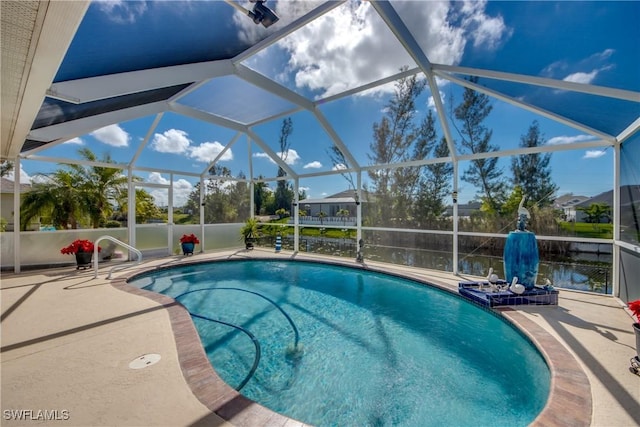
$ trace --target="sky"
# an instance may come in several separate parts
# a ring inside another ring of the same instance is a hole
[[[400,1],[391,3],[432,63],[495,70],[636,91],[640,91],[640,2],[488,2],[483,1],[429,2]],[[56,81],[109,72],[131,71],[151,64],[161,66],[219,56],[252,43],[277,30],[278,22],[266,30],[225,3],[208,1],[103,1],[92,3],[59,70]],[[243,65],[312,100],[320,100],[398,72],[400,66],[416,67],[414,62],[368,2],[349,1],[244,61]],[[236,141],[220,158],[218,164],[228,167],[234,175],[275,177],[278,168],[260,146],[243,135],[234,140],[237,132],[167,111],[152,132],[135,166],[201,174],[229,142]],[[640,114],[640,104],[506,82],[484,78],[480,84],[616,136]],[[389,84],[320,105],[319,110],[361,167],[368,165],[374,125],[384,116],[394,85]],[[258,89],[234,75],[214,79],[177,102],[245,123],[292,108],[294,104]],[[597,148],[553,152],[551,166],[559,196],[568,193],[591,196],[613,189],[613,149]],[[493,131],[491,142],[502,149],[515,149],[533,121],[537,119],[547,145],[568,144],[599,139],[582,129],[570,127],[492,97],[492,111],[484,124]],[[156,115],[106,126],[36,153],[51,158],[76,158],[77,149],[88,146],[98,157],[107,154],[118,162],[128,162],[135,156]],[[328,132],[309,111],[292,114],[293,128],[285,161],[296,173],[305,174],[335,169],[327,153],[333,142]],[[348,182],[339,175],[300,179],[300,186],[310,198],[322,198],[347,189]],[[290,22],[320,2],[267,1],[281,18],[280,25]],[[277,151],[282,118],[252,128],[273,153]],[[461,101],[462,86],[437,78],[438,90],[447,112]],[[20,180],[25,183],[60,167],[54,163],[23,160]],[[174,206],[181,206],[198,181],[197,177],[174,174]],[[417,98],[415,115],[420,118],[434,108],[433,94],[427,89]],[[134,173],[148,183],[169,185],[169,173],[138,171]],[[460,180],[459,199],[462,204],[474,198],[477,190]],[[148,187],[159,205],[166,205],[167,189]],[[498,161],[506,176],[510,176],[510,157]],[[639,176],[629,172],[625,177],[638,184]],[[442,125],[437,125],[438,138],[443,135]],[[457,137],[454,124],[449,122],[453,135]],[[220,25],[211,25],[209,19],[217,19]],[[461,163],[461,174],[468,163]]]

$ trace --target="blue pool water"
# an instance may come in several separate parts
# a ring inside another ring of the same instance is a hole
[[[544,407],[549,393],[550,372],[539,352],[507,322],[452,294],[412,281],[364,270],[316,263],[292,261],[251,260],[207,263],[162,270],[141,276],[129,284],[173,296],[190,311],[210,361],[220,376],[233,388],[242,385],[241,394],[275,411],[315,426],[464,426],[524,426],[530,423]],[[250,336],[259,343],[260,361],[252,374],[257,348]],[[299,334],[299,346],[295,348],[296,330]]]

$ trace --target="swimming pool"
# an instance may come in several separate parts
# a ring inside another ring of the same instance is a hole
[[[233,387],[241,387],[242,394],[275,411],[312,425],[528,425],[545,405],[549,393],[550,373],[542,357],[520,333],[502,319],[447,292],[412,281],[359,269],[296,261],[251,260],[200,264],[163,270],[137,277],[131,284],[174,297],[190,311],[210,361],[220,376]],[[260,361],[253,372],[258,352]]]

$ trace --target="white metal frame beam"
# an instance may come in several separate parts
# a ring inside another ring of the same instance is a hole
[[[444,73],[454,73],[488,78],[493,79],[551,88],[567,91],[584,93],[588,94],[620,99],[636,102],[640,102],[640,93],[626,90],[599,86],[588,84],[531,76],[519,74],[480,69],[439,64],[433,64],[433,69],[436,74],[441,75]]]
[[[222,157],[226,152],[232,148],[242,134],[241,132],[237,132],[218,154],[203,170],[200,175],[204,177],[209,176],[208,172]]]
[[[198,82],[209,79],[233,74],[234,70],[230,60],[220,60],[201,63],[189,64],[113,74],[102,76],[54,83],[47,91],[47,96],[78,104],[156,89],[188,83]]]
[[[160,101],[151,103],[87,117],[48,126],[32,130],[26,138],[43,142],[48,142],[56,140],[68,140],[75,137],[89,133],[95,130],[110,125],[160,113],[167,109],[167,105],[166,101]]]
[[[615,142],[615,137],[560,115],[515,99],[496,91],[474,83],[464,79],[444,73],[438,73],[440,77],[451,81],[463,86],[485,94],[500,100],[542,116],[563,124],[586,133],[611,142]]]

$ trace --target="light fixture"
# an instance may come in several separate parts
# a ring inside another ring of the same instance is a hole
[[[244,14],[248,15],[252,19],[255,24],[262,24],[266,28],[270,26],[279,20],[279,17],[270,9],[263,4],[267,1],[265,0],[250,0],[250,2],[255,4],[252,11],[251,11],[241,6],[234,1],[230,0],[225,0],[225,2],[238,10]]]
[[[255,3],[253,10],[248,12],[249,17],[251,17],[255,24],[262,24],[266,28],[270,26],[279,20],[279,17],[270,9],[264,5],[265,1],[249,0],[253,3]]]

